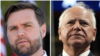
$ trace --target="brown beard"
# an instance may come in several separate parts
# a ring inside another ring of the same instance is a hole
[[[35,39],[32,43],[29,39],[25,38],[26,39],[29,41],[30,45],[30,47],[25,48],[28,50],[25,52],[21,52],[19,48],[18,50],[17,43],[16,46],[10,44],[11,49],[15,52],[13,53],[15,53],[19,56],[23,55],[21,54],[26,54],[31,55],[37,52],[38,50],[42,45],[43,44],[42,39],[42,33],[40,31],[40,35],[38,39]],[[18,41],[17,39],[15,42],[15,44],[17,40]]]

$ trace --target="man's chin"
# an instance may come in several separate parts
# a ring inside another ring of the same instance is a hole
[[[28,52],[28,49],[24,47],[22,48],[20,48],[19,51],[20,53],[24,54]]]
[[[78,42],[71,45],[75,47],[79,47],[83,46],[83,44]]]
[[[74,41],[70,43],[72,46],[76,47],[80,47],[84,45],[84,41]]]

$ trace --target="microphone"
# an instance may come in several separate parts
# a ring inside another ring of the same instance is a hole
[[[23,54],[20,56],[30,56],[27,54]]]

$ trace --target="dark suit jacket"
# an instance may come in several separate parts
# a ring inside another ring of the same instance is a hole
[[[96,56],[92,54],[92,53],[91,51],[88,56]],[[62,56],[62,53],[59,55],[57,56]]]

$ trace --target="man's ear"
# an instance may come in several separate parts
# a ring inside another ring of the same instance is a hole
[[[43,39],[46,35],[46,26],[45,22],[42,26],[42,37]]]
[[[61,28],[59,26],[58,28],[59,40],[61,40]]]
[[[93,37],[93,41],[95,41],[96,37],[97,30],[98,29],[94,28]]]

